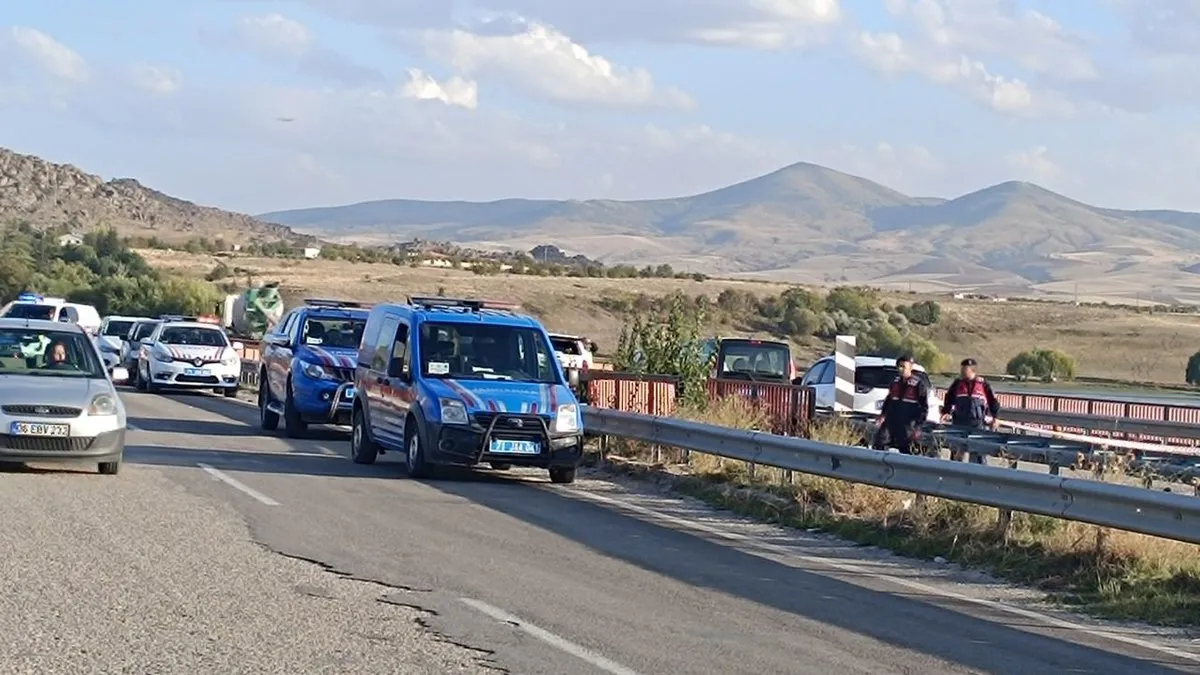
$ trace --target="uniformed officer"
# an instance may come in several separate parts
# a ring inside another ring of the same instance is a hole
[[[977,365],[975,359],[967,358],[962,361],[960,375],[947,390],[941,411],[943,423],[949,422],[954,425],[980,429],[986,427],[995,430],[1000,404],[988,382],[977,374]]]
[[[914,372],[912,357],[905,355],[897,359],[897,367],[900,371],[890,387],[882,408],[879,423],[879,432],[876,437],[875,448],[884,451],[889,441],[903,454],[913,454],[913,442],[918,436],[921,425],[926,421],[929,410],[929,383]]]

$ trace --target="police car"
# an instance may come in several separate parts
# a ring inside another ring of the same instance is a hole
[[[242,367],[239,351],[245,347],[239,343],[231,343],[222,327],[213,323],[199,320],[195,317],[163,316],[162,321],[140,345],[134,377],[136,387],[140,390],[153,392],[165,388],[198,389],[211,389],[228,397],[234,397],[239,387]]]
[[[80,326],[90,335],[94,337],[98,334],[102,321],[97,309],[90,305],[69,302],[62,298],[44,296],[31,292],[23,292],[13,301],[0,308],[0,317],[7,318],[53,321],[67,323],[74,323]]]
[[[426,477],[439,465],[474,466],[485,463],[498,470],[521,466],[547,469],[553,483],[573,483],[583,451],[582,409],[568,385],[546,330],[536,319],[516,313],[514,306],[475,300],[414,297],[405,304],[376,305],[371,311],[356,360],[355,381],[358,393],[353,405],[351,456],[356,463],[371,464],[382,451],[403,451],[409,476]]]
[[[303,435],[311,423],[349,424],[355,393],[353,378],[357,354],[369,312],[367,306],[357,303],[333,300],[307,299],[305,305],[287,313],[263,340],[259,393],[260,422],[263,430],[274,431],[283,417],[286,434],[292,438]]]

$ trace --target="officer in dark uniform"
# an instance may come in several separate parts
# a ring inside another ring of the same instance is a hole
[[[962,360],[960,375],[947,390],[941,411],[943,423],[948,422],[954,425],[979,429],[986,427],[995,430],[1000,404],[988,382],[977,374],[977,363],[972,357]]]
[[[926,380],[918,376],[913,369],[913,359],[906,355],[897,359],[897,368],[901,371],[891,385],[887,397],[884,401],[879,422],[879,430],[875,439],[875,449],[885,450],[889,442],[904,454],[913,454],[913,441],[918,437],[920,428],[927,419],[929,411],[929,386]]]

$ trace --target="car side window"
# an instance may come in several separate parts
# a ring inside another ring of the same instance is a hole
[[[402,359],[403,363],[402,373],[406,374],[411,374],[411,365],[409,357],[409,339],[410,333],[408,325],[400,323],[396,331],[392,346],[390,359]]]
[[[379,372],[386,372],[389,358],[393,348],[399,325],[399,321],[396,317],[388,316],[383,322],[374,346],[374,352],[371,363],[371,370]]]
[[[299,327],[303,322],[303,316],[301,312],[298,311],[293,313],[284,329],[284,333],[288,336],[289,342],[295,343],[299,331]]]
[[[836,377],[836,364],[832,361],[827,361],[825,370],[820,375],[819,383],[824,385],[827,384],[834,384]]]
[[[802,380],[802,386],[812,386],[820,383],[820,377],[828,367],[828,361],[819,361],[805,374]]]

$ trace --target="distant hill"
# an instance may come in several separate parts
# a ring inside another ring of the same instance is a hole
[[[264,222],[247,215],[199,205],[167,195],[144,186],[134,179],[124,178],[108,181],[72,166],[52,163],[39,158],[0,148],[0,220],[25,220],[36,226],[66,225],[83,231],[107,225],[128,236],[156,237],[167,243],[182,242],[195,237],[222,238],[231,243],[239,242],[293,240],[297,242],[313,240],[311,236],[299,235],[286,226]]]
[[[401,240],[430,234],[464,244],[525,249],[546,242],[608,263],[667,264],[695,271],[810,281],[835,280],[902,282],[919,278],[945,286],[1028,285],[1087,281],[1101,275],[1123,275],[1119,286],[1158,286],[1189,274],[1182,269],[1200,261],[1200,214],[1171,211],[1123,211],[1093,207],[1029,183],[1007,182],[952,199],[912,197],[859,177],[809,163],[797,163],[766,175],[713,191],[680,198],[633,201],[598,200],[568,201],[512,199],[485,203],[391,200],[262,214],[259,218],[312,234],[371,241]]]

